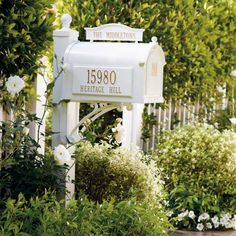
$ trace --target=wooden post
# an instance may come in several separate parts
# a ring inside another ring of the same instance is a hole
[[[79,116],[79,109],[78,103],[72,102],[65,103],[65,102],[60,103],[60,98],[62,91],[62,85],[63,73],[60,74],[63,64],[63,59],[65,51],[68,45],[78,40],[79,33],[77,31],[70,29],[70,24],[72,20],[70,15],[66,14],[62,16],[62,23],[63,27],[59,30],[55,30],[53,33],[54,45],[54,78],[58,77],[53,88],[53,102],[54,106],[53,113],[53,122],[52,127],[54,134],[52,137],[52,146],[55,147],[61,144],[67,145],[67,138],[66,134],[71,131],[75,127],[78,122]],[[70,161],[68,164],[70,169],[66,177],[67,182],[66,185],[66,189],[70,192],[66,197],[66,202],[74,196],[74,185],[72,182],[75,178],[75,168],[74,161]],[[74,152],[74,148],[72,147],[68,149],[72,155]]]
[[[128,110],[125,108],[123,112],[123,124],[125,131],[125,138],[123,142],[122,141],[122,146],[123,146],[131,150],[131,151],[135,151],[138,149],[136,148],[141,149],[141,143],[142,123],[142,115],[144,107],[144,104],[135,104],[131,105],[133,106],[132,110]]]

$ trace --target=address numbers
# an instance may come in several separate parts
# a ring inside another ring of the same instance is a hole
[[[87,71],[87,84],[106,84],[115,85],[117,77],[116,72],[114,70],[108,71],[110,70],[102,70],[90,69],[88,70]]]

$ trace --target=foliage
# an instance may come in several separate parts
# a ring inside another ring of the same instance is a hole
[[[236,39],[235,31],[236,29],[236,5],[235,1],[214,0],[192,1],[181,0],[137,1],[121,1],[89,0],[85,1],[67,0],[62,1],[58,0],[57,5],[60,16],[63,13],[70,13],[73,18],[73,27],[80,31],[80,37],[83,41],[85,37],[84,27],[93,27],[108,23],[122,23],[133,27],[145,29],[144,37],[144,41],[148,42],[153,35],[157,36],[160,44],[163,47],[166,57],[167,64],[165,68],[164,79],[164,90],[166,99],[171,96],[177,99],[182,98],[187,100],[201,97],[202,102],[212,104],[209,98],[222,96],[217,90],[217,85],[224,85],[224,82],[232,82],[229,77],[231,70],[235,67],[236,47],[235,43]]]
[[[66,208],[63,206],[62,202],[58,202],[53,195],[46,194],[42,197],[32,198],[29,202],[24,199],[23,195],[19,195],[18,202],[9,198],[6,204],[6,208],[0,217],[0,233],[2,236],[9,235],[31,235],[39,236],[73,235],[107,235],[111,236],[140,235],[158,235],[162,236],[166,235],[165,230],[170,227],[166,217],[163,212],[158,206],[146,202],[138,203],[134,197],[127,200],[116,203],[113,201],[107,202],[105,201],[99,204],[90,201],[84,196],[76,201],[74,200],[70,201]]]
[[[100,202],[104,199],[108,200],[113,197],[117,200],[121,200],[125,199],[131,195],[133,190],[139,199],[147,198],[156,199],[157,194],[161,194],[161,186],[154,163],[152,162],[148,165],[140,160],[140,154],[131,153],[121,148],[113,149],[108,145],[105,144],[92,146],[89,142],[85,142],[80,144],[75,154],[76,162],[76,177],[75,182],[77,193],[84,192],[91,200]]]
[[[168,206],[173,212],[175,216],[186,210],[193,211],[196,216],[206,212],[211,215],[226,213],[236,214],[236,170],[235,147],[235,134],[229,131],[220,132],[211,126],[198,124],[194,126],[187,126],[171,131],[165,133],[161,138],[155,153],[155,158],[158,166],[161,170],[161,175],[165,182],[165,187],[168,192],[169,198]],[[178,226],[187,227],[178,221]]]
[[[26,133],[24,131],[25,127],[31,122],[40,122],[40,120],[33,115],[27,113],[24,117],[19,117],[14,120],[16,121],[8,122],[2,122],[0,128],[3,135],[0,144],[1,155],[0,164],[1,169],[0,174],[1,178],[0,189],[0,197],[2,201],[9,197],[16,198],[19,193],[23,193],[27,198],[37,195],[42,195],[47,190],[58,190],[58,192],[64,191],[64,176],[65,168],[57,165],[51,153],[49,153],[45,156],[38,152],[39,144]]]
[[[24,0],[20,1],[14,0],[9,1],[7,0],[1,0],[0,3],[0,56],[1,63],[0,68],[0,90],[5,86],[6,79],[11,75],[27,76],[26,80],[31,82],[38,68],[42,66],[39,60],[45,53],[45,49],[47,49],[50,44],[52,36],[52,25],[54,18],[50,9],[53,1],[49,0],[29,1]],[[1,95],[0,99],[1,103],[3,98]]]
[[[112,132],[112,128],[114,128],[116,124],[120,122],[116,121],[122,118],[118,118],[121,116],[121,112],[114,109],[115,110],[109,111],[111,112],[106,113],[98,119],[92,122],[88,119],[86,123],[85,124],[86,128],[83,134],[86,140],[92,143],[100,143],[104,141],[109,143],[113,145],[114,146],[119,146],[119,145],[114,138],[114,134]],[[93,111],[95,105],[91,104],[81,103],[80,106],[80,117],[83,117]],[[98,106],[100,107],[105,105],[105,103],[99,103]]]

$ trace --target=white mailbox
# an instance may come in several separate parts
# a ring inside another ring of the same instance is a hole
[[[142,38],[143,29],[135,29],[119,24],[108,24],[99,27],[86,29],[86,38],[91,41],[83,42],[77,41],[69,45],[66,50],[64,56],[64,64],[66,68],[62,81],[61,95],[60,100],[66,100],[82,102],[111,102],[134,103],[155,103],[163,101],[163,68],[165,64],[165,59],[163,51],[157,42],[156,37],[152,37],[152,42],[148,43],[138,43]],[[103,42],[107,39],[109,42]],[[115,40],[120,42],[111,42]]]

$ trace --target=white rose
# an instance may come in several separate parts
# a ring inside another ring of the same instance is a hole
[[[16,76],[10,76],[7,81],[6,83],[7,91],[13,96],[14,96],[20,92],[25,86],[24,80],[18,76],[14,75]]]
[[[198,231],[202,231],[204,229],[204,225],[202,223],[198,223],[197,225],[197,229]]]
[[[231,71],[230,76],[235,77],[236,77],[236,70],[232,70],[234,71]]]
[[[61,145],[57,145],[59,146],[55,147],[54,154],[55,159],[59,161],[60,163],[64,163],[69,161],[71,160],[71,156],[69,152],[65,147],[66,146]]]
[[[125,129],[123,127],[119,122],[118,125],[114,128],[112,128],[112,132],[116,133],[114,135],[115,140],[119,143],[121,143],[123,141],[125,133]]]
[[[234,117],[233,117],[229,119],[231,123],[231,124],[235,125],[236,123],[236,118]]]
[[[23,133],[26,137],[29,133],[29,128],[25,127],[24,127],[22,133],[23,131]]]

